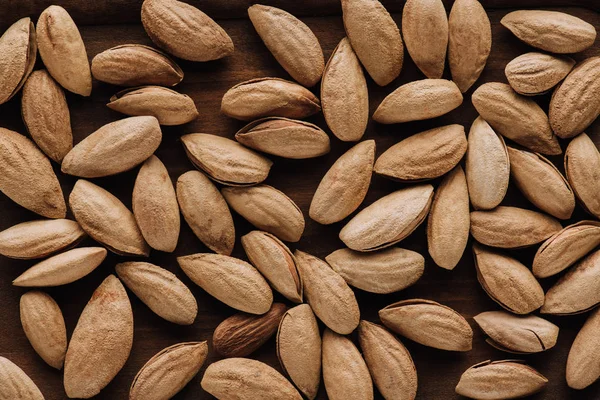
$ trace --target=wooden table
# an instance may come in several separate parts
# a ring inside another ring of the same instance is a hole
[[[477,281],[472,259],[470,242],[463,258],[453,272],[436,267],[427,253],[425,230],[423,225],[399,245],[419,252],[427,258],[424,276],[412,287],[392,295],[377,295],[355,290],[364,320],[378,321],[377,310],[393,302],[411,298],[431,299],[452,307],[468,318],[475,331],[473,350],[467,353],[453,353],[436,350],[402,339],[413,356],[419,376],[418,399],[436,400],[459,398],[453,390],[463,370],[480,361],[516,358],[489,346],[471,318],[480,312],[501,309],[485,293]],[[234,54],[226,59],[207,63],[180,62],[186,77],[175,89],[192,96],[200,112],[198,120],[180,127],[163,127],[164,138],[156,154],[167,166],[173,180],[192,167],[178,138],[185,133],[202,132],[231,137],[244,124],[219,114],[220,100],[226,90],[238,82],[258,77],[273,76],[289,78],[260,40],[246,16],[249,0],[189,0],[217,20],[232,38],[236,49]],[[208,251],[183,221],[178,248],[173,254],[152,252],[150,261],[174,272],[191,288],[199,304],[198,318],[192,326],[183,327],[161,320],[130,292],[135,322],[135,339],[130,358],[121,372],[99,395],[97,399],[126,399],[131,381],[141,366],[158,351],[176,342],[210,340],[215,327],[235,311],[207,294],[185,276],[176,263],[176,256]],[[273,157],[275,164],[266,182],[286,193],[300,206],[306,217],[306,231],[301,241],[290,246],[323,257],[343,246],[337,235],[345,221],[329,226],[322,226],[308,218],[308,209],[313,194],[321,178],[336,159],[353,145],[341,142],[332,136],[331,154],[312,160],[286,160]],[[24,336],[19,320],[19,299],[24,290],[11,285],[12,280],[35,262],[0,258],[0,303],[3,307],[0,335],[0,355],[10,358],[27,372],[49,400],[66,398],[62,385],[62,374],[48,366],[36,354]],[[56,2],[66,7],[80,27],[89,58],[106,49],[124,43],[152,44],[139,22],[140,0],[65,0]],[[578,16],[600,28],[600,6],[596,0],[482,0],[488,11],[493,31],[493,49],[484,72],[475,86],[488,81],[506,81],[503,71],[508,61],[530,50],[498,23],[510,9],[501,7],[552,7]],[[557,346],[544,353],[522,357],[546,376],[550,381],[545,391],[532,398],[538,399],[600,399],[600,382],[581,392],[568,389],[565,379],[565,363],[571,343],[585,319],[585,315],[549,318],[561,328]],[[264,1],[300,15],[320,40],[327,60],[344,33],[338,0]],[[102,125],[123,117],[104,105],[119,88],[95,81],[91,99],[67,94],[76,144]],[[477,115],[469,99],[474,88],[465,95],[464,105],[449,114],[433,120],[395,125],[382,125],[370,122],[364,139],[376,139],[378,155],[403,138],[423,130],[452,123],[463,124],[467,130]],[[95,289],[108,274],[114,273],[114,265],[125,258],[110,253],[105,262],[90,275],[73,284],[48,290],[62,308],[70,336],[84,307]],[[4,0],[0,6],[0,28],[5,29],[18,18],[28,15],[35,19],[51,0]],[[368,78],[371,114],[385,96],[401,84],[424,77],[406,54],[400,78],[382,89]],[[116,195],[130,208],[133,184],[137,174],[136,170],[94,181]],[[0,230],[38,217],[0,195]],[[20,117],[20,100],[18,96],[0,107],[0,126],[26,133]],[[175,399],[211,399],[199,384],[206,365],[220,358],[212,351],[203,369]],[[363,206],[403,186],[375,175]],[[279,369],[274,342],[270,341],[252,356]],[[532,208],[512,183],[503,204]],[[383,1],[393,14],[394,19],[400,24],[403,1]],[[529,266],[536,248],[509,252]],[[234,214],[238,238],[253,228],[245,220]],[[59,175],[64,192],[67,197],[77,178]],[[600,53],[598,41],[593,48],[574,57],[578,60]],[[586,131],[600,144],[600,124],[596,123]],[[322,114],[308,120],[326,129]],[[578,207],[572,220],[590,218]],[[233,255],[244,258],[244,254],[238,239]],[[547,107],[549,96],[537,98],[543,107]],[[557,278],[541,281],[546,290]],[[326,399],[326,393],[322,384],[318,399]],[[562,171],[561,156],[552,158]],[[452,2],[448,0],[444,2],[449,12]],[[93,245],[89,239],[80,245]],[[447,68],[444,77],[451,77]]]

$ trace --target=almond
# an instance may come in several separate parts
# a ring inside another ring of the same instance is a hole
[[[566,176],[580,204],[587,212],[596,217],[600,217],[600,153],[595,144],[587,134],[583,133],[572,139],[565,152],[564,164]]]
[[[0,78],[0,104],[5,103],[16,94],[26,81],[34,66],[36,59],[37,52],[36,33],[31,19],[27,17],[21,19],[14,23],[5,31],[0,39],[0,53],[4,55],[0,61],[0,70],[2,70],[2,75]]]
[[[0,396],[6,399],[25,400],[44,400],[44,397],[37,386],[25,372],[10,360],[4,357],[0,357]]]
[[[575,64],[574,60],[568,57],[558,56],[536,52],[530,52],[517,57],[508,63],[505,68],[505,74],[510,85],[517,93],[528,96],[543,94],[550,90],[566,77],[572,69]]]

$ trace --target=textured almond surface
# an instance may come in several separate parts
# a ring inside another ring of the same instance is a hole
[[[106,249],[99,247],[84,247],[73,249],[46,259],[36,264],[27,270],[13,281],[13,285],[23,287],[47,287],[63,285],[73,282],[87,275],[99,266],[106,257],[107,253]]]
[[[162,139],[162,133],[157,119],[152,116],[137,116],[123,119],[104,125],[76,145],[64,158],[61,169],[63,173],[86,178],[102,177],[117,174],[129,170],[142,163],[153,154],[160,144]]]
[[[230,207],[256,227],[273,234],[280,239],[285,241],[296,242],[300,240],[305,227],[305,222],[303,214],[299,207],[287,196],[282,192],[270,186],[264,184],[248,187],[227,187],[220,190]]]
[[[226,32],[213,20],[207,15],[192,5],[175,0],[145,0],[142,5],[141,12],[141,20],[146,32],[155,44],[175,56],[189,61],[207,61],[219,59],[229,55],[234,51],[233,42]]]
[[[399,76],[403,64],[404,46],[400,32],[395,22],[381,3],[376,0],[342,0],[343,21],[346,33],[359,59],[373,80],[380,86],[385,86]]]
[[[341,221],[357,209],[364,199],[370,185],[371,180],[376,147],[374,140],[367,140],[356,145],[341,156],[331,167],[323,177],[313,196],[309,211],[310,218],[322,224],[329,224]]]
[[[177,181],[177,199],[184,218],[196,236],[210,249],[220,254],[231,255],[235,240],[235,230],[232,217],[224,198],[214,184],[202,173],[198,171],[188,171],[180,176]]]
[[[307,25],[291,14],[279,8],[256,4],[248,8],[248,15],[257,32],[269,50],[285,70],[297,81],[301,84],[308,87],[314,86],[321,78],[324,67],[324,59],[323,52],[317,38]]]
[[[468,139],[468,145],[465,162],[465,171],[471,203],[476,210],[485,210],[492,209],[499,205],[505,197],[508,187],[510,175],[510,166],[508,152],[502,136],[496,133],[483,118],[477,117],[470,128]]]
[[[37,51],[35,30],[30,18],[22,18],[13,24],[5,31],[0,39],[0,52],[3,56],[0,62],[0,69],[2,72],[0,79],[0,104],[4,103],[14,96],[22,86],[31,72],[35,63]]]
[[[442,0],[407,0],[403,10],[402,19],[402,33],[409,54],[414,62],[426,77],[435,79],[441,78],[444,68],[449,35],[448,20]]]
[[[231,307],[252,314],[265,314],[271,307],[273,296],[271,289],[266,281],[254,267],[246,262],[229,256],[207,253],[199,253],[191,255],[180,257],[177,260],[181,268],[191,280],[211,295]]]
[[[584,50],[594,43],[596,36],[596,31],[594,26],[574,16],[562,12],[541,10],[520,10],[509,13],[501,19],[501,24],[511,31],[518,38],[531,46],[555,53],[576,53]]]
[[[326,122],[333,134],[342,141],[359,141],[365,132],[369,118],[369,99],[367,85],[360,62],[351,45],[349,40],[346,36],[339,43],[333,52],[325,68],[321,84],[321,104]]]
[[[187,385],[199,371],[207,357],[208,351],[207,341],[201,342],[190,342],[180,343],[167,347],[156,354],[142,367],[133,380],[129,393],[129,400],[170,399]]]
[[[374,172],[383,176],[402,181],[420,181],[435,178],[445,174],[455,167],[462,158],[467,149],[467,139],[464,132],[464,126],[454,124],[428,130],[411,136],[394,145],[379,156],[374,166]]]
[[[219,399],[252,399],[275,400],[301,400],[302,397],[290,382],[285,379],[280,373],[268,365],[256,360],[241,358],[229,358],[212,363],[206,370],[201,383],[203,389]]]
[[[29,210],[48,218],[66,218],[66,206],[61,187],[49,161],[43,153],[36,147],[34,143],[21,134],[4,128],[0,128],[0,168],[2,172],[0,176],[0,191],[16,203]]]
[[[171,272],[155,265],[144,262],[127,262],[116,264],[115,269],[117,274],[124,284],[154,312],[161,317],[171,322],[182,325],[191,325],[196,318],[198,307],[195,299],[188,287]]]
[[[565,152],[565,159],[564,163],[566,176],[581,206],[589,213],[598,218],[600,217],[600,153],[595,144],[587,134],[583,133],[573,139],[569,144]]]
[[[349,334],[358,326],[360,315],[359,308],[354,293],[342,277],[338,274],[324,261],[307,253],[296,250],[295,256],[298,261],[298,267],[304,286],[304,292],[307,302],[321,321],[330,329],[340,334]]]
[[[95,79],[115,85],[126,86],[155,85],[174,86],[181,82],[184,76],[183,70],[168,56],[155,48],[137,44],[125,44],[110,48],[94,56],[91,65],[91,71]]]
[[[24,400],[44,400],[44,397],[37,386],[23,370],[11,361],[4,357],[0,357],[0,397],[5,399]]]
[[[311,307],[307,304],[301,304],[287,311],[283,316],[280,322],[276,340],[277,354],[281,367],[304,396],[311,400],[316,397],[320,382],[321,374],[321,365],[322,343],[318,324]]]
[[[517,57],[508,63],[505,68],[505,74],[511,87],[519,94],[528,95],[534,95],[543,94],[554,87],[567,76],[575,64],[574,60],[568,57],[555,56],[537,52],[530,52]]]
[[[0,232],[0,254],[10,258],[25,259],[29,259],[42,258],[58,251],[66,249],[76,244],[83,239],[86,235],[77,222],[65,219],[57,219],[53,220],[37,220],[20,223]]]
[[[389,124],[430,119],[443,115],[453,110],[462,104],[463,97],[459,89],[455,83],[451,81],[443,79],[424,79],[407,83],[399,87],[386,97],[380,104],[373,115],[373,120],[380,123]]]
[[[74,21],[65,9],[57,5],[52,5],[44,10],[37,21],[36,29],[38,50],[43,61],[48,71],[57,82],[66,89],[74,93],[84,96],[90,96],[92,88],[92,82],[90,68],[85,47],[79,31]]]
[[[412,285],[422,276],[424,269],[424,258],[419,253],[409,250],[394,247],[375,252],[365,253],[355,251],[345,248],[334,251],[325,258],[329,265],[352,286],[368,292],[384,294],[396,292]]]
[[[133,341],[133,316],[131,306],[124,287],[114,275],[109,275],[95,291],[80,317],[70,340],[65,360],[64,385],[67,396],[71,398],[89,398],[94,396],[110,383],[115,376],[121,369],[129,357]]]
[[[277,78],[259,78],[239,83],[234,86],[223,95],[221,106],[221,112],[226,115],[241,120],[251,120],[263,117],[277,116],[291,118],[304,118],[317,113],[321,110],[320,100],[307,89],[293,82]]]
[[[350,248],[359,251],[372,251],[387,247],[399,242],[413,232],[425,219],[431,206],[433,195],[433,187],[428,184],[424,184],[401,189],[381,198],[362,210],[343,227],[338,237]]]
[[[559,143],[551,128],[547,115],[535,101],[517,93],[507,84],[496,82],[491,82],[479,86],[472,95],[472,101],[473,105],[482,118],[490,124],[494,131],[532,150],[543,154],[554,155],[562,153]]]
[[[584,389],[596,381],[600,376],[600,366],[596,361],[600,355],[599,337],[600,333],[600,311],[596,310],[590,314],[585,323],[574,340],[568,355],[566,367],[566,378],[568,386],[574,389]]]
[[[88,181],[79,179],[76,183],[69,197],[69,204],[75,218],[85,232],[95,240],[105,245],[112,251],[118,254],[127,255],[148,256],[149,248],[145,241],[141,232],[138,227],[133,214],[119,199],[104,189]]]
[[[58,305],[50,295],[40,291],[29,291],[22,295],[20,301],[20,317],[22,326],[26,336],[34,349],[47,364],[57,369],[62,369],[67,348],[67,334],[64,319],[61,311]]]
[[[477,80],[485,67],[492,45],[492,33],[489,19],[482,5],[476,0],[458,0],[453,3],[448,20],[448,58],[452,79],[464,94]]]

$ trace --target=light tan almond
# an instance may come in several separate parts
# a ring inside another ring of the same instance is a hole
[[[465,175],[461,167],[457,166],[442,180],[435,194],[429,215],[427,229],[428,251],[435,263],[443,268],[452,270],[459,262],[465,250],[469,236],[470,219],[469,208],[469,195]]]
[[[532,150],[543,154],[556,155],[562,153],[557,137],[553,134],[547,115],[536,102],[529,98],[518,94],[507,84],[496,82],[490,82],[479,86],[472,95],[472,101],[473,105],[482,118],[487,121],[496,132]]]
[[[192,61],[208,61],[223,58],[233,53],[234,47],[232,40],[224,30],[210,17],[192,5],[175,0],[145,0],[142,5],[141,12],[141,20],[147,34],[156,45],[177,57]]]
[[[47,364],[57,369],[62,369],[67,348],[67,334],[63,315],[58,305],[50,295],[40,291],[29,291],[22,295],[20,301],[20,318],[22,326],[26,336],[34,349]]]
[[[295,258],[289,248],[275,236],[269,233],[255,230],[241,237],[241,242],[244,249],[249,260],[261,273],[267,279],[274,289],[283,295],[289,300],[295,303],[301,303],[303,299],[303,286],[297,268],[297,263]]]
[[[321,84],[321,104],[326,122],[333,134],[342,141],[357,141],[361,139],[365,132],[369,118],[369,103],[367,85],[360,63],[347,37],[345,37],[337,45],[325,67]]]
[[[23,287],[48,287],[64,285],[75,281],[89,274],[101,264],[106,257],[107,250],[101,247],[84,247],[72,249],[49,258],[36,264],[27,270],[13,281],[13,285]]]
[[[569,219],[575,208],[575,196],[568,182],[554,165],[551,161],[539,154],[515,148],[508,147],[508,151],[511,165],[511,176],[516,185],[526,198],[541,210],[559,219]]]
[[[504,308],[516,314],[528,314],[540,308],[544,303],[544,291],[529,269],[518,261],[490,248],[474,242],[473,251],[478,280],[482,287],[491,298]]]
[[[66,206],[61,187],[50,162],[34,143],[21,134],[4,128],[0,128],[0,178],[0,191],[14,202],[27,209],[48,218],[66,218]]]
[[[424,79],[407,83],[401,86],[388,95],[380,104],[372,116],[374,121],[384,124],[391,124],[430,119],[446,114],[461,105],[463,101],[463,97],[459,89],[454,82],[442,79]]]
[[[327,262],[349,285],[371,293],[387,294],[402,290],[412,285],[419,280],[424,271],[424,258],[419,253],[409,250],[394,247],[375,252],[364,253],[345,248],[334,251],[325,258]]]
[[[483,400],[490,400],[513,399],[528,396],[540,391],[547,385],[548,380],[536,370],[520,361],[510,360],[496,361],[492,362],[488,360],[475,365],[466,370],[462,375],[455,389],[457,394],[471,398],[475,398]]]
[[[73,140],[71,128],[70,115],[63,89],[53,79],[46,70],[37,70],[30,75],[23,87],[21,106],[21,111],[24,123],[31,137],[45,154],[56,162],[60,163],[64,157],[73,147]]]
[[[175,191],[166,167],[156,156],[152,155],[144,163],[138,173],[133,190],[132,201],[132,209],[138,226],[147,243],[154,249],[167,252],[173,252],[176,248],[179,236],[180,226],[179,208]]]
[[[412,299],[394,303],[380,310],[379,316],[384,325],[391,330],[423,345],[439,349],[451,351],[469,351],[472,347],[473,331],[464,317],[449,307],[433,301],[421,299]]]
[[[277,335],[277,355],[282,368],[302,394],[310,400],[314,400],[317,394],[321,375],[321,340],[318,324],[310,306],[306,304],[300,304],[286,312],[281,319]]]
[[[0,52],[3,56],[0,60],[0,69],[2,73],[0,77],[0,104],[5,103],[16,94],[23,85],[32,71],[36,60],[37,50],[36,35],[34,26],[29,17],[18,20],[5,31],[0,39]]]
[[[600,89],[600,57],[590,57],[577,65],[554,92],[549,105],[549,117],[551,126],[557,136],[563,138],[571,138],[583,132],[600,114],[600,101],[596,95]]]
[[[171,272],[155,265],[144,262],[126,262],[115,265],[116,273],[126,286],[155,313],[166,320],[181,325],[191,325],[195,320],[198,309],[197,302],[188,287]]]
[[[307,122],[279,117],[270,117],[257,120],[247,125],[237,132],[235,137],[238,142],[253,149],[269,154],[286,158],[295,159],[302,159],[318,157],[330,152],[330,140],[328,135],[320,128],[316,125]]]
[[[42,59],[48,71],[57,82],[66,89],[74,93],[84,96],[90,96],[92,88],[92,81],[86,49],[77,26],[69,14],[62,6],[52,5],[42,12],[37,22],[37,45]]]
[[[223,96],[221,106],[221,112],[227,116],[242,120],[252,120],[263,117],[276,116],[290,118],[304,118],[317,113],[321,110],[320,100],[307,89],[293,82],[277,78],[259,78],[239,83],[228,90]]]
[[[600,310],[595,310],[589,316],[573,342],[568,355],[566,366],[566,380],[569,387],[575,389],[583,389],[589,386],[600,378],[600,365],[596,362],[600,356],[599,336],[600,334]]]
[[[553,347],[556,343],[559,332],[559,327],[548,321],[534,315],[518,316],[505,311],[491,311],[481,313],[473,317],[475,321],[487,336],[486,342],[492,346],[502,351],[520,354],[529,354],[545,351]]]
[[[328,398],[332,400],[344,400],[348,399],[363,400],[373,400],[373,385],[369,371],[366,364],[359,351],[351,340],[326,328],[323,335],[322,351],[323,363],[323,378]]]
[[[449,33],[448,20],[444,6],[441,0],[407,0],[403,10],[402,19],[402,33],[409,54],[414,62],[427,78],[440,79],[444,70]]]
[[[131,169],[142,163],[151,156],[161,143],[162,133],[157,119],[152,116],[140,116],[126,118],[104,125],[76,145],[64,158],[61,169],[63,173],[86,178],[93,178],[114,175]]]
[[[188,96],[160,86],[145,86],[121,91],[111,97],[107,106],[114,110],[130,116],[140,116],[147,115],[154,116],[161,125],[181,125],[197,119],[198,115],[198,111],[192,98]]]
[[[291,199],[282,192],[270,186],[264,184],[248,187],[226,187],[220,190],[230,207],[252,224],[259,229],[273,234],[283,241],[298,242],[303,234],[305,226],[305,220],[302,212],[292,199]]]
[[[506,14],[500,22],[518,38],[531,46],[553,53],[574,53],[582,51],[594,44],[596,36],[596,31],[594,26],[574,16],[562,12],[541,10],[519,10]]]
[[[404,45],[397,25],[383,5],[377,0],[342,0],[343,21],[346,33],[359,59],[373,80],[380,86],[385,86],[398,77],[402,69],[404,53]]]
[[[301,396],[291,383],[273,368],[259,361],[243,358],[229,358],[212,363],[206,370],[200,384],[204,390],[220,400],[247,399],[276,400],[303,400]]]
[[[0,356],[0,397],[13,400],[44,400],[44,396],[36,385],[26,373],[9,359]]]
[[[412,135],[389,148],[375,161],[374,172],[389,178],[402,181],[421,181],[436,178],[445,174],[454,168],[461,160],[467,149],[467,139],[462,125],[453,124],[432,129]]]
[[[148,256],[149,248],[138,227],[132,212],[116,197],[104,189],[88,181],[80,179],[76,183],[69,197],[69,204],[75,218],[85,232],[95,240],[101,243],[114,253],[122,255]]]
[[[322,224],[329,224],[341,221],[357,209],[363,201],[370,185],[376,148],[375,140],[366,140],[354,146],[340,157],[331,167],[324,176],[316,190],[310,205],[309,214],[310,218]]]
[[[115,376],[122,368],[129,357],[133,341],[133,316],[131,306],[124,287],[114,275],[109,275],[95,291],[80,317],[70,340],[65,360],[64,386],[67,396],[71,398],[89,398],[94,396],[110,383]]]
[[[211,295],[231,307],[244,312],[261,315],[269,311],[273,300],[273,295],[270,287],[263,277],[253,266],[246,262],[229,256],[205,253],[199,253],[177,258],[178,263],[187,276],[195,283]]]
[[[469,90],[482,73],[491,50],[492,40],[492,33],[489,19],[485,10],[478,0],[457,0],[453,4],[448,21],[448,60],[452,79],[463,93]]]
[[[324,56],[318,39],[307,25],[291,14],[281,9],[264,5],[254,4],[248,8],[248,15],[256,31],[268,49],[283,68],[297,81],[304,86],[309,87],[314,86],[322,77],[324,66]]]
[[[205,175],[198,171],[188,171],[180,176],[177,181],[177,199],[184,218],[197,237],[208,247],[219,254],[231,255],[235,241],[235,229],[232,217],[226,202],[217,188]]]
[[[543,278],[554,275],[564,270],[583,257],[600,244],[600,222],[588,220],[584,220],[564,228],[545,241],[539,248],[534,257],[532,268],[533,272],[536,277]]]
[[[508,63],[505,68],[505,74],[510,85],[517,93],[528,96],[543,94],[553,88],[569,74],[575,64],[574,60],[568,57],[562,56],[558,56],[537,52],[530,52],[517,57]]]
[[[181,136],[181,140],[188,157],[197,168],[203,171],[212,179],[224,185],[239,186],[254,185],[266,180],[273,162],[252,150],[248,149],[235,141],[215,135],[198,133]]]
[[[359,251],[373,251],[388,247],[401,241],[413,232],[425,219],[429,211],[433,197],[433,188],[429,183],[401,189],[383,197],[362,210],[343,227],[338,237],[350,248]]]
[[[410,354],[401,342],[382,326],[365,321],[361,321],[358,330],[358,336],[363,355],[376,387],[385,399],[408,400],[414,400],[417,392],[417,372]]]
[[[10,258],[23,259],[29,259],[42,258],[62,250],[65,250],[79,243],[86,235],[77,222],[65,219],[57,219],[55,220],[38,220],[20,223],[0,232],[0,254]]]
[[[91,71],[95,79],[115,85],[126,86],[158,85],[163,86],[174,86],[181,82],[184,76],[184,72],[174,60],[164,53],[151,47],[138,44],[124,44],[106,50],[96,55],[92,60]]]
[[[320,320],[329,328],[338,334],[349,334],[358,326],[360,315],[359,307],[353,292],[341,276],[334,271],[326,262],[307,253],[296,250],[295,255],[298,262],[298,269],[303,282],[306,300]]]
[[[221,355],[225,357],[244,357],[249,355],[258,349],[274,335],[278,328],[281,319],[287,308],[283,303],[273,303],[270,310],[266,313],[262,315],[255,315],[243,313],[237,313],[221,322],[214,331],[212,341],[214,350]]]
[[[471,233],[476,240],[481,243],[489,246],[503,248],[518,248],[530,246],[541,242],[547,239],[554,234],[563,228],[557,220],[547,215],[533,211],[515,207],[499,206],[492,210],[488,211],[475,211],[471,212]]]
[[[564,164],[566,176],[571,187],[578,199],[581,206],[589,213],[600,219],[600,153],[595,144],[587,134],[583,133],[572,139],[565,152],[565,157]]]
[[[585,312],[597,306],[600,302],[600,251],[596,251],[589,254],[579,261],[546,292],[545,302],[540,312],[547,314],[564,315],[577,314]]]
[[[170,399],[185,387],[197,374],[207,358],[208,350],[207,341],[201,342],[189,342],[174,344],[162,350],[155,355],[142,367],[133,380],[129,393],[129,400]]]

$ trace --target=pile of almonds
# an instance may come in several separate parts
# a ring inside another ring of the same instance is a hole
[[[473,330],[460,312],[428,299],[408,299],[379,310],[380,324],[362,320],[353,288],[385,295],[413,285],[424,274],[424,255],[395,246],[427,220],[428,253],[438,266],[451,271],[460,262],[471,234],[477,277],[484,291],[506,311],[486,311],[472,318],[498,350],[520,354],[539,353],[554,347],[560,328],[532,312],[556,315],[584,313],[600,304],[600,251],[593,252],[600,244],[600,154],[585,130],[600,115],[600,56],[577,63],[565,54],[583,51],[595,43],[596,29],[583,20],[560,12],[527,10],[508,13],[500,22],[518,38],[539,51],[520,55],[505,66],[507,82],[483,83],[472,92],[471,101],[479,114],[466,136],[463,125],[442,126],[410,136],[376,157],[375,140],[360,141],[370,118],[367,82],[362,68],[380,87],[395,81],[402,69],[404,48],[426,78],[398,86],[379,105],[371,118],[384,125],[435,118],[456,110],[485,67],[492,44],[490,21],[478,0],[456,0],[448,16],[441,0],[407,0],[402,14],[402,32],[378,0],[341,0],[346,33],[326,64],[317,38],[303,22],[281,9],[257,4],[248,9],[249,18],[269,51],[296,82],[267,76],[239,83],[223,94],[221,110],[224,115],[249,122],[230,139],[206,133],[191,133],[180,138],[194,169],[182,174],[173,186],[166,166],[154,154],[162,140],[161,125],[179,125],[195,120],[199,114],[192,98],[171,89],[184,79],[184,72],[170,56],[200,62],[223,58],[235,51],[233,41],[221,27],[199,9],[176,0],[145,0],[141,10],[142,25],[157,48],[127,43],[96,54],[90,66],[79,30],[64,7],[49,6],[34,25],[28,17],[15,22],[0,39],[0,104],[21,91],[22,117],[30,137],[0,127],[0,190],[15,203],[47,219],[24,222],[0,232],[0,255],[18,259],[43,259],[12,281],[15,286],[38,288],[66,285],[87,275],[102,263],[109,251],[125,257],[148,257],[151,251],[173,252],[178,244],[181,216],[209,251],[177,258],[183,273],[210,295],[239,311],[215,328],[211,349],[224,357],[206,368],[201,387],[218,399],[315,399],[322,376],[329,399],[374,399],[374,385],[385,399],[414,399],[417,394],[417,370],[399,336],[442,351],[466,352],[472,349]],[[36,288],[22,295],[20,305],[22,327],[33,348],[48,365],[64,371],[64,389],[69,398],[91,398],[111,382],[127,361],[132,346],[134,319],[126,287],[155,313],[173,324],[193,325],[199,309],[193,294],[173,273],[149,262],[123,260],[95,291],[81,315],[69,342],[61,310],[51,296]],[[357,143],[329,168],[313,196],[308,216],[324,226],[347,219],[338,236],[346,246],[321,259],[298,249],[292,252],[285,242],[299,242],[305,229],[305,215],[286,194],[264,183],[274,165],[267,155],[296,159],[316,158],[330,152],[330,135],[318,126],[299,119],[321,112],[336,139]],[[147,361],[132,382],[129,399],[170,399],[199,372],[209,353],[207,341],[172,344]],[[467,369],[457,382],[456,393],[476,399],[505,399],[526,396],[543,389],[548,381],[541,373],[517,360],[483,361]],[[82,96],[91,95],[92,78],[128,88],[111,97],[107,107],[129,116],[102,127],[74,146],[65,89]],[[567,385],[581,390],[600,378],[600,310],[592,312],[572,345],[567,362]],[[44,399],[41,390],[16,364],[0,356],[0,399]],[[132,192],[132,212],[112,193],[90,181],[140,167]],[[373,173],[409,184],[354,213],[364,201]],[[274,336],[283,375],[267,364],[246,358]],[[231,209],[257,228],[240,238],[249,262],[230,256],[237,238]],[[538,211],[502,205],[510,179]],[[74,220],[65,219],[68,207],[51,162],[59,163],[62,173],[80,178],[67,198]],[[530,269],[505,251],[540,244]],[[577,202],[594,218],[563,227],[559,221],[570,219]],[[569,269],[545,294],[538,281]],[[543,155],[562,155],[565,138],[564,175]],[[554,91],[546,112],[532,96]],[[75,247],[87,235],[97,242],[96,247]],[[453,81],[441,79],[447,58]],[[46,69],[32,71],[38,52]],[[292,304],[274,302],[273,289]],[[308,90],[321,81],[320,99]],[[358,348],[348,335],[357,330]],[[435,189],[429,180],[442,178]]]

